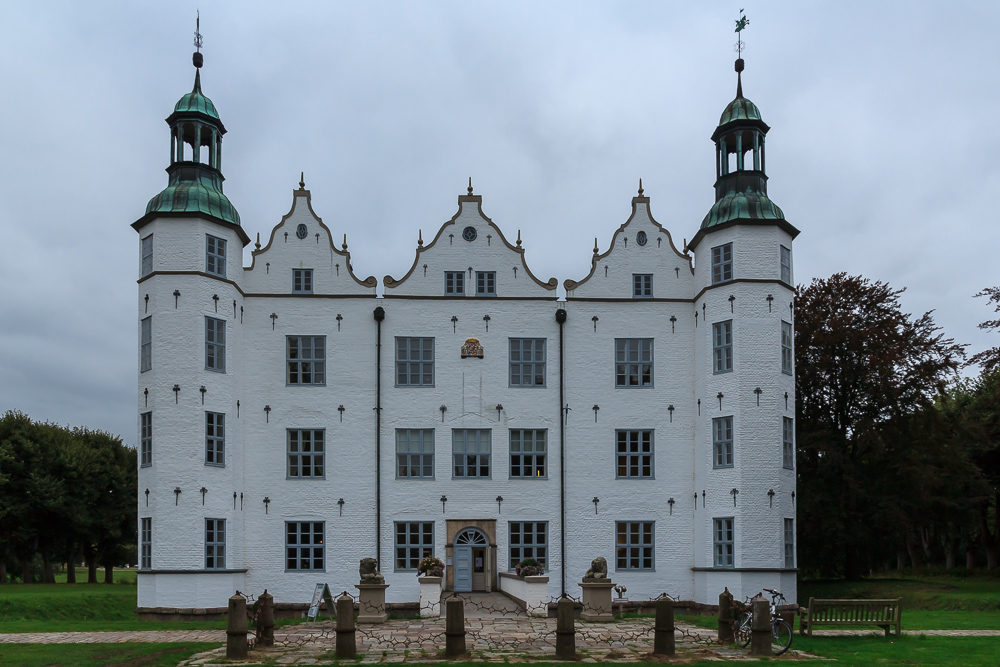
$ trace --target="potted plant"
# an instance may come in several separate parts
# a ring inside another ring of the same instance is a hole
[[[421,560],[418,566],[418,577],[422,574],[427,576],[436,577],[442,577],[444,573],[444,563],[438,558],[434,556],[427,556]]]
[[[516,564],[515,569],[516,575],[522,579],[529,576],[536,576],[544,574],[544,568],[533,558],[526,558]]]

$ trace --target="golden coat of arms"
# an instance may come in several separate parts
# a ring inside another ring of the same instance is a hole
[[[484,358],[484,350],[478,339],[470,338],[466,340],[461,349],[461,358],[467,358],[469,357]]]

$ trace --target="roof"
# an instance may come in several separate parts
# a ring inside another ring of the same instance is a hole
[[[196,76],[192,92],[188,93],[181,97],[175,106],[174,113],[192,112],[206,115],[217,120],[221,120],[214,104],[209,98],[202,93],[200,79],[200,70],[197,70]]]
[[[152,198],[147,205],[146,214],[155,213],[201,213],[238,226],[240,222],[239,214],[217,184],[213,176],[204,173],[192,180],[176,180],[171,177],[171,183],[160,193]]]
[[[772,220],[777,221],[785,219],[782,210],[768,198],[766,194],[749,190],[745,192],[730,192],[718,199],[705,217],[701,225],[701,229],[717,226],[735,220]]]
[[[726,108],[723,112],[720,118],[719,127],[736,120],[753,120],[760,121],[762,120],[760,112],[757,106],[751,101],[739,95]]]

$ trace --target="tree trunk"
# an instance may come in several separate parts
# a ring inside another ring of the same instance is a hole
[[[26,558],[21,558],[22,574],[22,583],[27,584],[33,583],[32,582],[30,567],[30,560]]]
[[[975,560],[974,545],[970,544],[968,547],[966,554],[966,568],[969,572],[971,574],[975,567]]]
[[[98,564],[96,555],[92,546],[89,543],[84,546],[84,555],[88,570],[88,584],[94,584],[98,583],[97,576],[97,568]]]
[[[901,570],[905,569],[905,552],[900,550],[901,551],[897,551],[896,568],[897,570]]]
[[[47,556],[43,554],[43,562],[42,583],[54,583],[54,576],[53,565],[51,561]]]
[[[988,502],[980,505],[980,539],[986,552],[987,571],[993,571],[997,566],[997,558],[996,539],[989,529],[988,520]]]
[[[906,546],[911,562],[911,566],[914,571],[918,570],[920,566],[920,561],[915,542],[916,541],[911,533],[907,535]]]
[[[66,564],[67,572],[67,584],[76,584],[76,575],[75,571],[76,567],[75,563],[72,559]]]
[[[104,584],[113,584],[113,564],[106,564],[104,567]]]
[[[8,582],[7,578],[6,563],[0,558],[0,584],[7,584]]]

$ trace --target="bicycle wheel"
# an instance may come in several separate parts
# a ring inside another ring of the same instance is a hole
[[[772,622],[772,629],[771,646],[773,655],[781,655],[790,648],[792,641],[792,628],[787,622],[781,619],[777,619]]]
[[[745,649],[750,643],[751,639],[751,634],[752,612],[746,612],[739,617],[735,624],[735,640],[738,646]]]

